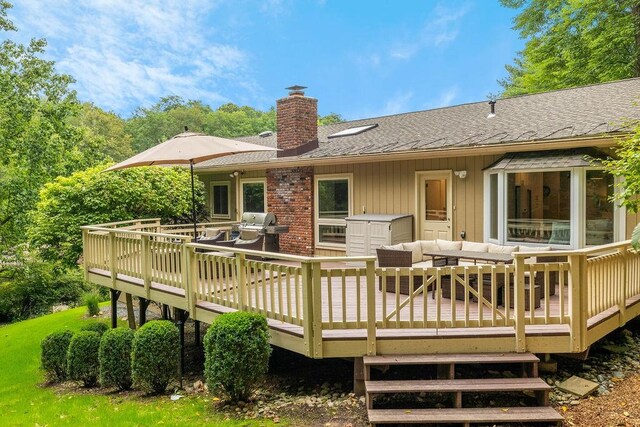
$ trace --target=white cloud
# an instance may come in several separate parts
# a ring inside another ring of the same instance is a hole
[[[457,97],[459,93],[459,89],[457,85],[454,85],[440,92],[437,97],[431,100],[424,104],[424,109],[431,109],[445,107],[452,105]]]
[[[218,92],[225,85],[241,86],[248,90],[257,90],[248,67],[249,56],[235,45],[221,41],[222,28],[211,26],[209,18],[214,12],[218,3],[210,0],[87,0],[83,2],[68,0],[21,0],[12,11],[12,17],[22,32],[45,38],[50,42],[49,54],[56,59],[58,70],[72,75],[77,81],[76,88],[82,100],[91,100],[101,107],[121,112],[129,112],[134,106],[151,104],[164,95],[177,95],[187,99],[200,99],[209,103],[225,101],[225,97]],[[279,0],[273,0],[271,4],[278,4]]]
[[[397,92],[387,100],[382,108],[374,109],[362,109],[358,111],[355,111],[351,114],[347,114],[346,117],[363,118],[367,118],[391,115],[407,112],[412,110],[411,100],[412,100],[415,94],[411,91],[404,92]]]
[[[438,3],[433,9],[430,15],[426,20],[417,34],[398,36],[377,46],[373,52],[355,55],[356,62],[374,67],[379,67],[383,61],[406,61],[410,60],[423,51],[429,49],[443,49],[455,41],[459,35],[462,24],[462,20],[471,9],[470,3],[455,7],[446,6],[442,3]]]

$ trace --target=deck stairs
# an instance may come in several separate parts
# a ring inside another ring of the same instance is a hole
[[[413,424],[428,425],[490,425],[559,425],[564,418],[549,405],[550,386],[538,376],[538,358],[530,353],[484,353],[480,354],[457,354],[364,356],[366,398],[369,421],[372,426]],[[476,394],[490,393],[493,397],[506,392],[525,394],[524,398],[534,401],[532,406],[501,407],[497,406],[471,407],[466,397],[471,393]],[[377,408],[377,398],[386,394],[402,394],[415,398],[408,400],[407,406],[416,399],[416,406],[389,409]],[[406,372],[412,372],[411,379],[378,379],[382,374],[372,378],[374,368],[398,367]],[[426,407],[418,402],[417,396],[425,396],[432,393],[439,393],[441,403],[436,407]],[[511,377],[487,378],[486,372],[496,373],[508,367],[516,373]],[[417,373],[430,371],[432,379],[415,379]],[[428,370],[425,365],[433,365]],[[460,370],[461,365],[469,365]],[[465,377],[461,378],[462,370]]]

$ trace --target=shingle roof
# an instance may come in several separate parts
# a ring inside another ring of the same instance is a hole
[[[358,120],[318,127],[319,147],[298,157],[302,159],[313,159],[374,154],[440,150],[450,148],[468,148],[518,142],[551,140],[603,135],[627,130],[640,119],[640,110],[636,104],[640,97],[640,78],[624,80],[537,94],[519,96],[496,100],[496,117],[488,118],[490,110],[488,103],[484,101],[436,109]],[[263,162],[275,158],[275,153],[249,153],[220,158],[199,164],[197,168],[205,168]],[[377,123],[375,128],[356,135],[333,138],[327,137],[344,129]],[[252,136],[237,138],[244,141],[275,147],[277,134],[266,137]]]
[[[507,170],[540,169],[566,168],[577,167],[589,167],[601,163],[602,160],[607,158],[607,154],[595,149],[589,148],[577,148],[579,149],[561,150],[537,151],[508,153],[486,168],[484,170]]]

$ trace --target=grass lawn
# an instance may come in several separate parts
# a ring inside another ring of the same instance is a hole
[[[206,394],[188,396],[174,402],[170,400],[168,395],[155,397],[141,397],[137,394],[124,395],[96,390],[88,392],[80,388],[64,391],[51,387],[43,386],[43,375],[39,368],[40,342],[49,333],[55,330],[65,328],[76,330],[90,320],[84,319],[86,308],[82,307],[0,327],[0,426],[52,426],[63,425],[122,426],[174,425],[256,426],[274,426],[270,420],[224,420],[223,416],[215,413],[212,408],[212,396]],[[288,425],[281,420],[278,425]]]

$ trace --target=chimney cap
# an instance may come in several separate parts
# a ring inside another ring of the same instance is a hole
[[[289,94],[290,95],[304,95],[304,91],[302,91],[308,87],[304,86],[298,85],[294,85],[286,88],[284,88],[290,91]]]

